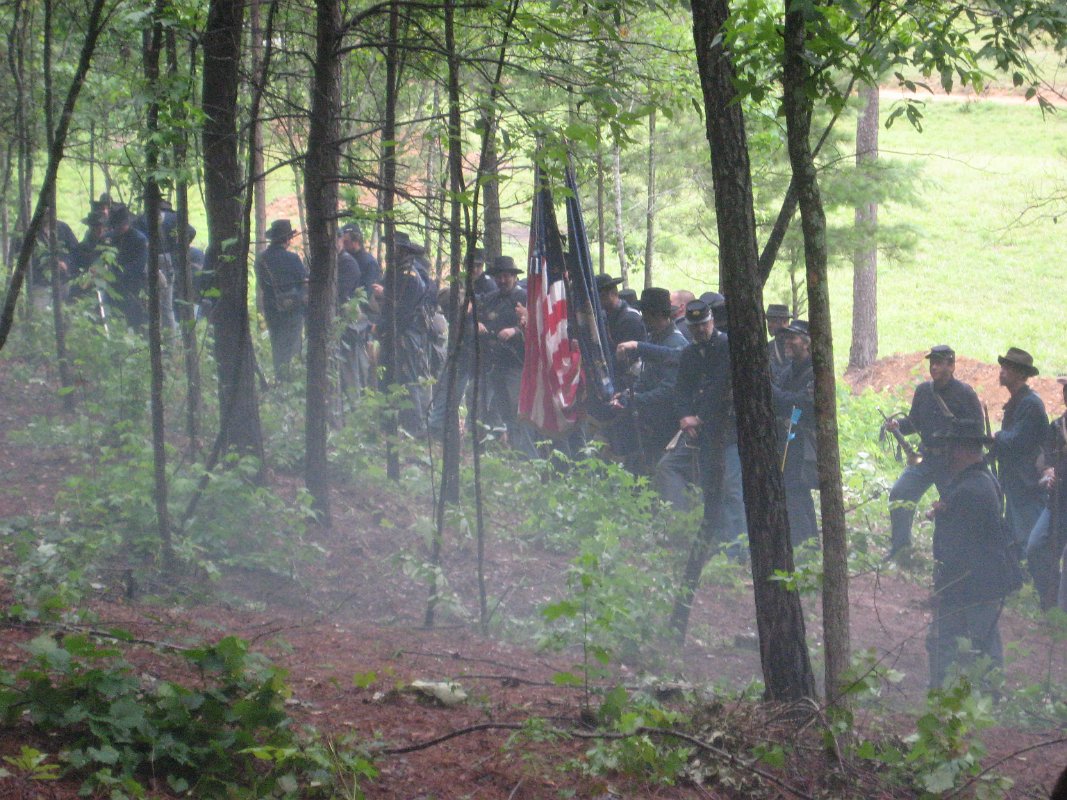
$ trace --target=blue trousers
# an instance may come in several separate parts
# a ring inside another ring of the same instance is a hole
[[[948,676],[950,667],[956,664],[966,664],[973,654],[988,656],[995,667],[1003,668],[1003,648],[998,628],[998,622],[1004,600],[970,601],[958,601],[940,598],[934,620],[927,637],[926,644],[929,658],[930,688],[941,688]],[[967,639],[970,643],[970,651],[960,651],[959,639]]]
[[[941,465],[930,458],[918,464],[907,466],[901,474],[892,488],[889,496],[891,531],[891,553],[911,545],[911,531],[916,505],[931,487],[937,485],[940,492],[944,472]]]

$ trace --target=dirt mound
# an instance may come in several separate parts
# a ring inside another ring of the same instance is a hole
[[[904,403],[909,403],[913,387],[928,378],[924,351],[910,354],[890,356],[879,360],[870,367],[846,372],[845,379],[857,394],[868,388],[876,391],[901,393],[905,398]],[[999,363],[992,364],[961,356],[957,360],[955,377],[974,388],[980,400],[988,407],[991,421],[998,422],[1002,418],[1003,406],[1008,398],[1006,390],[999,385]],[[1055,378],[1039,376],[1030,381],[1031,386],[1042,398],[1050,415],[1059,415],[1063,410],[1062,390]]]

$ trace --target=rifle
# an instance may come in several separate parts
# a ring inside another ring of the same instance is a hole
[[[106,308],[103,292],[97,287],[96,292],[99,316],[101,320],[106,339],[110,337]]]
[[[783,449],[781,464],[781,470],[784,474],[789,446],[790,442],[797,437],[794,428],[799,422],[802,412],[801,407],[793,406],[787,427],[785,445]]]
[[[881,427],[883,439],[886,432],[892,434],[900,449],[904,454],[906,462],[908,466],[914,466],[920,464],[923,459],[922,455],[916,449],[899,430],[889,430],[886,426],[891,419],[897,418],[901,414],[895,414],[891,417],[887,417],[885,413],[879,408],[878,410],[883,419],[883,423]]]
[[[992,438],[991,427],[987,404],[982,402],[982,407],[984,427],[985,436]],[[996,458],[991,451],[986,459],[990,470],[994,478],[999,482],[999,471]]]

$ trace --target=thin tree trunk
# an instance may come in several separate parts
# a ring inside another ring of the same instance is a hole
[[[604,163],[601,134],[601,127],[598,120],[597,127],[597,144],[595,160],[597,190],[596,191],[598,254],[598,273],[604,273],[606,261],[605,223],[605,212],[604,201],[605,197],[604,172]]]
[[[305,162],[305,190],[308,214],[307,240],[310,252],[308,321],[308,367],[307,371],[305,480],[321,523],[331,525],[327,443],[330,388],[329,374],[330,338],[336,304],[336,224],[340,159],[340,141],[341,73],[339,53],[341,12],[339,0],[316,0],[316,52],[311,93],[311,115]]]
[[[628,275],[625,247],[625,240],[623,212],[621,168],[621,155],[620,146],[617,140],[612,143],[612,163],[614,198],[614,216],[616,243],[620,267],[620,275],[625,285]]]
[[[877,296],[877,270],[878,264],[877,233],[878,205],[876,201],[858,203],[855,209],[855,230],[857,242],[853,255],[853,289],[852,334],[848,367],[852,369],[866,368],[878,359]],[[856,153],[857,168],[861,175],[877,163],[879,130],[879,90],[877,85],[867,85],[859,93],[865,104],[857,120]]]
[[[4,348],[13,323],[16,305],[25,279],[34,244],[40,231],[49,199],[54,195],[58,167],[63,157],[65,143],[74,109],[90,65],[101,30],[102,13],[105,0],[94,0],[87,20],[85,37],[82,43],[79,59],[55,132],[38,200],[32,216],[24,233],[22,245],[8,286],[4,304],[0,317],[0,350]]]
[[[168,505],[168,489],[166,469],[165,430],[163,395],[164,374],[163,370],[159,263],[162,250],[160,231],[160,191],[156,176],[160,162],[159,133],[160,59],[163,40],[162,22],[166,0],[155,0],[151,28],[144,32],[144,69],[147,86],[152,98],[147,108],[145,151],[145,181],[144,204],[148,233],[148,264],[149,352],[151,368],[151,409],[154,475],[154,494],[157,528],[161,544],[163,572],[170,572],[174,564]]]
[[[180,323],[186,382],[186,432],[189,456],[194,458],[200,449],[200,417],[202,405],[201,377],[195,318],[195,291],[188,257],[190,244],[189,239],[188,186],[185,170],[187,159],[187,137],[185,103],[192,102],[192,97],[187,95],[179,100],[174,112],[178,129],[172,150],[175,171],[175,200],[177,220],[177,251],[175,255],[174,272],[179,303],[178,314]],[[176,35],[171,27],[166,32],[168,72],[172,80],[177,84],[179,73]]]
[[[253,252],[258,255],[266,246],[266,222],[267,212],[266,189],[266,177],[264,173],[263,136],[263,122],[258,116],[251,120],[252,130],[252,178],[254,182],[254,223]],[[255,75],[261,74],[262,49],[262,33],[260,27],[260,0],[250,0],[249,6],[250,14],[250,31],[252,70]]]
[[[218,369],[220,419],[219,441],[215,450],[224,454],[231,450],[258,458],[260,466],[259,481],[263,480],[264,453],[255,381],[256,369],[249,327],[248,288],[248,229],[243,220],[242,177],[238,159],[237,103],[243,16],[243,0],[211,0],[203,40],[203,80],[202,101],[205,118],[202,135],[203,147],[205,205],[208,219],[209,241],[204,268],[213,271],[220,294],[212,313]]]
[[[485,263],[490,266],[498,256],[502,256],[502,224],[499,189],[499,164],[497,148],[497,120],[495,108],[488,107],[483,110],[482,122],[483,154],[481,173],[485,180],[483,188],[483,239],[485,254]]]
[[[816,695],[805,637],[805,624],[799,595],[774,579],[777,570],[792,572],[794,567],[776,437],[768,434],[776,428],[770,390],[762,291],[756,273],[757,256],[751,175],[742,108],[736,97],[733,66],[722,46],[723,28],[729,15],[729,0],[697,0],[692,4],[697,62],[705,104],[705,116],[711,156],[723,286],[731,322],[730,346],[733,384],[751,556],[761,661],[768,700],[791,701]]]
[[[783,75],[783,105],[786,121],[789,156],[801,214],[806,265],[812,361],[815,381],[816,440],[823,533],[823,623],[825,647],[825,691],[828,703],[835,706],[847,705],[847,697],[840,692],[850,661],[847,557],[847,536],[841,479],[836,412],[836,394],[827,269],[826,223],[810,141],[812,102],[808,89],[809,70],[806,49],[805,8],[794,3],[788,7],[785,22]]]
[[[66,348],[66,328],[64,314],[63,279],[60,269],[55,191],[54,186],[48,201],[48,252],[54,333],[60,384],[63,389],[62,400],[64,412],[69,413],[74,412],[73,378]],[[45,92],[45,122],[47,146],[50,150],[54,142],[53,83],[52,60],[53,24],[53,0],[45,0],[44,11],[43,65]]]
[[[649,115],[649,129],[646,217],[645,266],[644,287],[649,288],[653,286],[653,264],[655,241],[656,189],[656,150],[655,146],[656,132],[656,112],[654,108]]]
[[[461,265],[462,239],[460,194],[462,186],[462,154],[459,82],[459,61],[456,49],[455,32],[455,0],[444,0],[444,35],[448,74],[447,79],[448,123],[447,139],[450,210],[450,274],[452,286],[457,288]],[[431,545],[431,570],[429,594],[424,621],[425,627],[430,628],[434,625],[438,588],[437,573],[440,569],[444,522],[444,511],[446,503],[457,503],[459,498],[459,395],[451,390],[446,400],[446,418],[444,424],[444,443],[440,500],[438,504],[436,524]],[[450,338],[454,343],[458,337],[458,331],[450,327]],[[483,140],[482,157],[487,153],[488,140]],[[493,134],[485,128],[482,135],[487,138]],[[460,314],[456,313],[452,319],[458,322]],[[455,309],[457,303],[453,301],[449,303]],[[453,287],[451,294],[458,295]]]
[[[382,145],[382,179],[381,208],[384,225],[387,294],[386,303],[395,303],[398,290],[398,273],[394,259],[395,230],[394,209],[396,174],[396,111],[398,87],[399,0],[393,0],[389,7],[388,35],[385,55],[386,67],[386,84],[385,111],[381,135]],[[388,412],[385,417],[384,424],[387,440],[387,478],[399,482],[400,468],[397,441],[399,430],[397,413]],[[387,367],[389,379],[395,382],[398,373],[399,359],[397,320],[394,308],[388,309],[390,350]]]

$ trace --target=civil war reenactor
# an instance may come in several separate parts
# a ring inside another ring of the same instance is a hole
[[[960,640],[969,641],[970,650],[988,657],[996,668],[1003,667],[1003,650],[997,625],[1005,597],[1019,588],[1021,581],[1011,536],[1003,522],[1001,488],[989,470],[983,455],[983,447],[993,441],[985,435],[981,419],[953,419],[948,429],[937,434],[935,440],[944,449],[945,479],[944,490],[930,512],[935,524],[933,540],[935,613],[926,643],[929,657],[931,688],[940,688],[949,676],[949,667],[961,661]]]
[[[113,273],[115,279],[110,288],[116,296],[121,310],[130,328],[139,329],[148,321],[144,297],[147,286],[148,250],[147,239],[141,232],[132,227],[133,219],[125,205],[112,205],[109,218],[110,233],[109,243],[115,250]]]
[[[1000,365],[999,383],[1009,391],[1010,397],[1004,408],[1001,430],[995,434],[992,453],[997,465],[997,474],[1006,499],[1006,519],[1021,555],[1044,505],[1044,493],[1040,483],[1039,460],[1046,437],[1048,418],[1042,399],[1026,382],[1040,371],[1034,366],[1031,353],[1011,346],[1005,355],[997,357]]]
[[[37,308],[47,307],[51,302],[51,269],[52,255],[49,250],[50,226],[51,215],[47,209],[37,235],[36,242],[30,263],[31,269],[29,288],[32,301]],[[79,243],[69,225],[62,220],[56,219],[56,248],[55,259],[61,280],[61,293],[65,295],[65,283],[76,275]],[[18,235],[11,238],[9,253],[12,264],[16,260],[23,242],[23,236]]]
[[[596,285],[602,310],[605,315],[606,326],[612,352],[618,343],[626,341],[643,341],[647,338],[645,327],[640,314],[620,298],[618,287],[622,282],[622,278],[613,278],[609,275],[603,273],[596,275]]]
[[[422,383],[430,376],[429,355],[429,332],[437,290],[425,280],[418,261],[425,253],[424,247],[411,241],[407,235],[399,232],[394,235],[394,264],[389,264],[385,277],[384,302],[379,329],[379,334],[386,371],[385,385],[399,384],[406,385],[412,406],[399,411],[399,421],[403,428],[413,435],[423,435],[425,428],[426,401]],[[392,270],[396,273],[396,297],[391,294]],[[392,375],[393,355],[395,351],[397,373]],[[396,342],[392,338],[395,318]]]
[[[623,424],[628,432],[621,439],[633,445],[625,460],[627,467],[637,475],[651,475],[663,454],[663,449],[678,429],[675,417],[663,411],[673,403],[680,353],[689,343],[675,326],[669,290],[654,287],[644,289],[640,297],[641,316],[650,336],[646,342],[634,341],[620,342],[616,348],[616,358],[622,365],[630,358],[637,359],[637,376],[631,391],[616,394],[612,402],[613,407],[623,412]]]
[[[791,317],[788,307],[783,304],[769,304],[766,310],[766,322],[768,334],[771,338],[768,344],[768,355],[772,382],[776,381],[778,377],[788,365],[789,359],[786,349],[783,332],[788,325]]]
[[[956,353],[949,345],[936,345],[926,355],[930,379],[916,387],[909,412],[904,416],[891,418],[885,422],[885,430],[903,435],[919,433],[920,446],[891,489],[889,497],[891,529],[890,558],[902,553],[911,546],[911,529],[916,505],[931,486],[936,486],[940,495],[947,480],[947,455],[936,443],[935,437],[949,430],[954,419],[982,419],[983,413],[979,399],[972,388],[954,377]]]
[[[701,536],[702,542],[729,545],[739,532],[730,529],[724,511],[724,477],[729,470],[726,462],[737,459],[737,433],[733,402],[729,347],[727,335],[717,330],[711,307],[703,301],[697,300],[686,304],[686,319],[694,340],[681,352],[675,395],[675,404],[682,436],[696,443],[701,485],[704,502]]]
[[[533,435],[528,425],[518,419],[518,404],[525,352],[524,310],[527,302],[526,291],[518,287],[518,275],[522,273],[510,256],[498,256],[487,272],[497,284],[497,290],[485,296],[479,303],[478,329],[481,345],[480,351],[486,360],[487,377],[490,390],[488,411],[494,422],[505,426],[510,446],[524,455],[536,457]]]
[[[369,363],[365,344],[371,325],[351,303],[362,286],[362,274],[358,261],[343,245],[345,234],[342,228],[337,235],[337,305],[344,322],[344,328],[341,335],[339,352],[342,387],[347,394],[358,394],[368,383]]]
[[[772,399],[779,426],[779,442],[783,452],[783,481],[786,497],[791,541],[794,547],[818,535],[812,490],[818,487],[815,432],[814,389],[814,375],[811,357],[809,328],[806,320],[798,319],[791,322],[784,330],[786,349],[790,360],[788,365],[772,388]]]
[[[472,251],[472,283],[474,294],[480,297],[488,294],[496,290],[496,282],[485,271],[485,258],[484,249],[480,247],[475,247]]]
[[[382,278],[382,270],[377,260],[365,247],[363,233],[359,225],[355,223],[348,223],[342,227],[340,233],[342,250],[353,258],[358,263],[360,274],[360,286],[365,290],[368,301],[381,297],[383,291]]]
[[[262,290],[263,310],[271,343],[273,367],[276,381],[288,381],[290,362],[300,353],[306,308],[308,271],[299,255],[289,250],[289,244],[297,234],[288,219],[280,219],[272,222],[266,234],[269,244],[256,258],[255,267],[258,282]]]
[[[1043,449],[1042,472],[1039,483],[1047,493],[1046,504],[1032,530],[1026,546],[1027,561],[1039,598],[1041,609],[1045,611],[1057,605],[1067,612],[1067,574],[1060,571],[1063,557],[1067,552],[1067,414],[1063,414],[1049,424]],[[1061,376],[1056,379],[1061,386],[1065,406],[1067,406],[1067,376]]]
[[[178,325],[174,305],[175,261],[180,248],[177,214],[168,200],[162,197],[159,202],[159,211],[160,251],[157,265],[160,272],[161,279],[159,284],[161,317],[163,324],[172,330],[176,330]],[[148,224],[146,214],[141,214],[132,225],[148,239]],[[186,231],[186,243],[191,242],[195,237],[195,228],[187,224]]]

